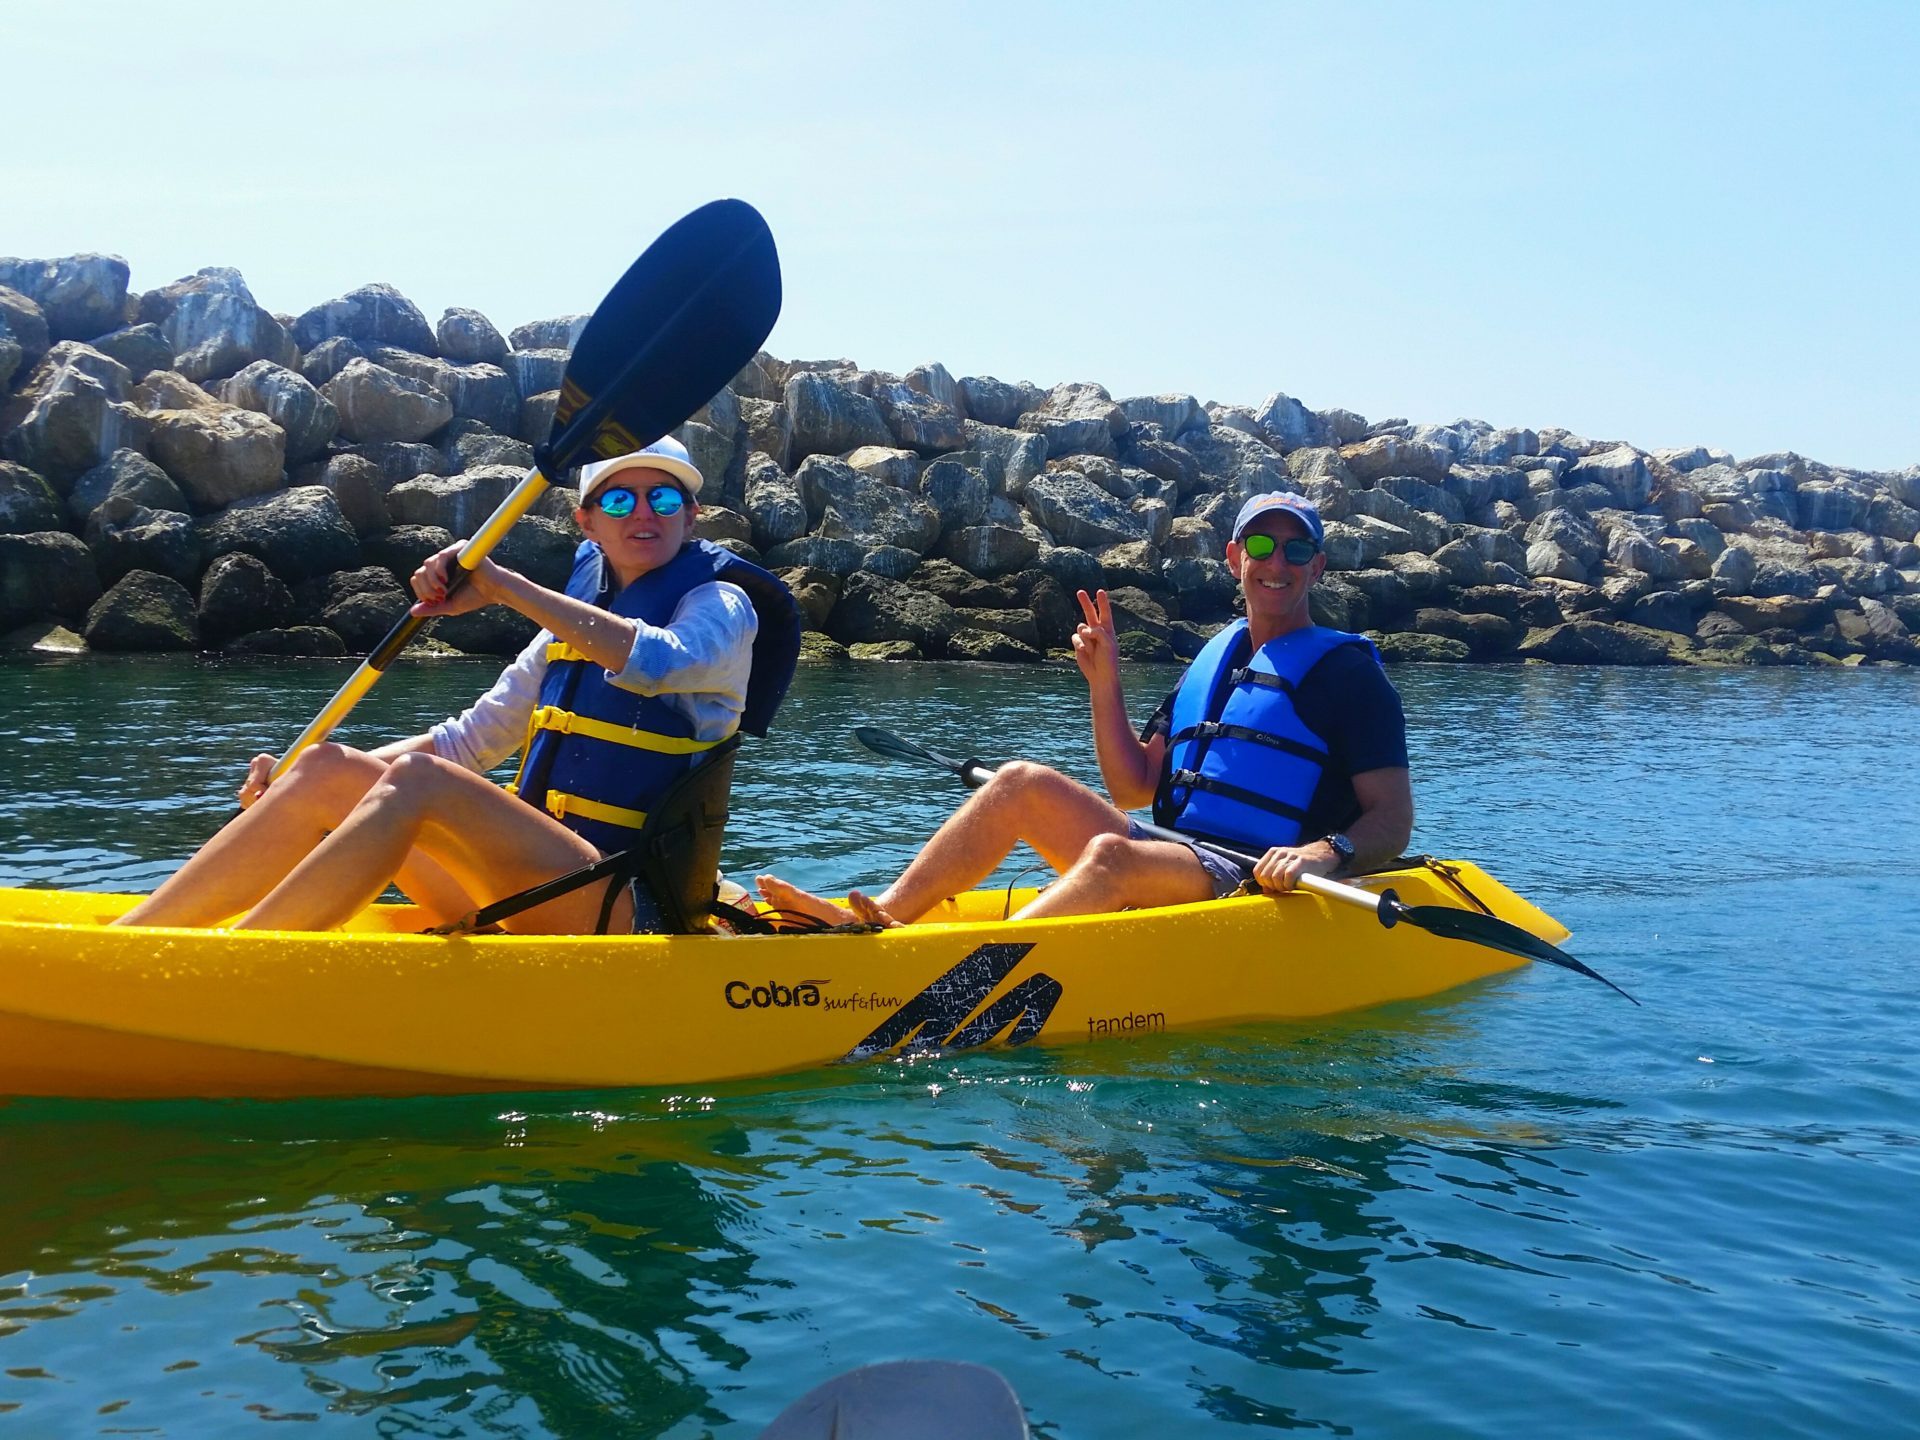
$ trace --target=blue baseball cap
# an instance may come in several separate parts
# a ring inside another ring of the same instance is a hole
[[[1251,497],[1243,504],[1236,518],[1231,538],[1237,542],[1256,519],[1268,513],[1279,511],[1291,514],[1300,520],[1317,546],[1324,543],[1324,527],[1316,509],[1310,500],[1295,492],[1265,492]]]

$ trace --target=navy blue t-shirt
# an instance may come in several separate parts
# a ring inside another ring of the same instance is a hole
[[[1365,647],[1348,643],[1328,653],[1298,682],[1293,699],[1300,720],[1327,744],[1330,758],[1313,795],[1301,832],[1303,842],[1347,828],[1361,813],[1350,777],[1382,768],[1409,767],[1403,704],[1384,671]],[[1139,732],[1142,744],[1167,733],[1176,690],[1169,693]],[[1230,663],[1244,665],[1251,652],[1250,644],[1244,635]]]

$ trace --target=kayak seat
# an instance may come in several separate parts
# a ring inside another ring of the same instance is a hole
[[[707,933],[717,892],[720,856],[730,805],[731,784],[740,738],[737,734],[705,754],[696,765],[672,785],[649,812],[634,845],[617,857],[626,862],[619,868],[602,904],[597,933],[605,934],[621,879],[634,883],[635,932],[681,934]]]

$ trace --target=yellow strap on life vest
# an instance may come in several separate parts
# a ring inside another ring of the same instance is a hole
[[[713,748],[731,736],[712,741],[678,738],[589,718],[557,707],[537,707],[531,718],[531,730],[550,730],[565,734],[577,734],[607,742],[667,754],[694,754]]]
[[[563,820],[570,814],[602,822],[639,830],[647,820],[647,812],[604,803],[550,789],[545,798],[545,808],[555,817]]]
[[[588,661],[589,657],[563,641],[556,640],[546,647],[546,659],[550,664],[557,661],[582,662]]]

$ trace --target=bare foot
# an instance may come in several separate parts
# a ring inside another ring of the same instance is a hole
[[[861,892],[857,890],[851,890],[847,897],[849,908],[860,922],[885,928],[898,928],[902,923]]]
[[[756,888],[765,902],[775,910],[792,912],[812,917],[829,924],[859,923],[859,918],[852,910],[812,894],[770,874],[756,876]]]

